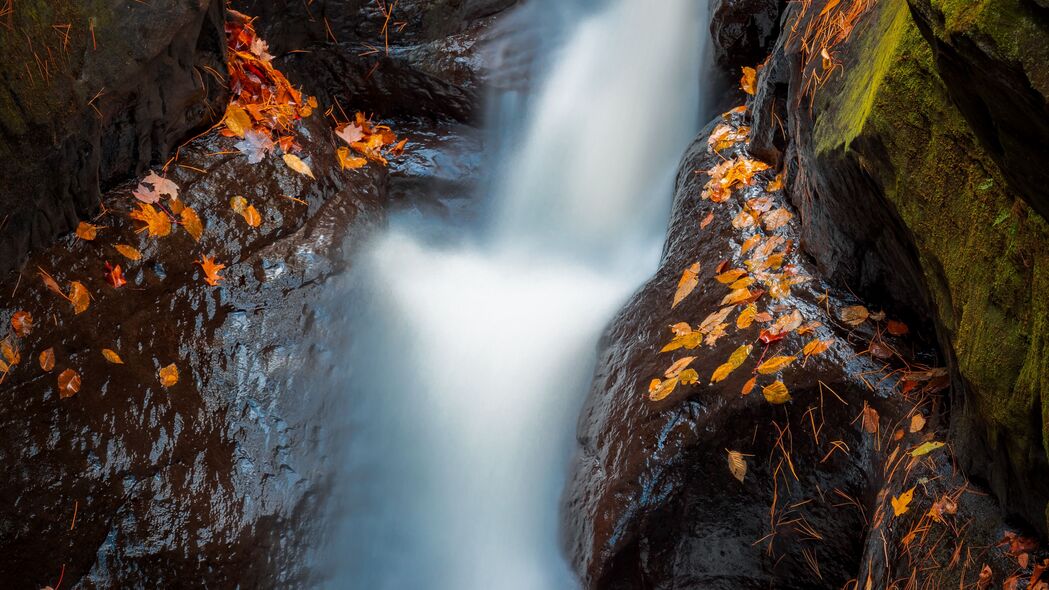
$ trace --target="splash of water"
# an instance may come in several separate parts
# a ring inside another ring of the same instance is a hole
[[[536,94],[517,149],[505,150],[504,177],[496,183],[490,224],[452,246],[438,247],[416,238],[411,227],[393,227],[374,246],[367,260],[374,305],[352,361],[355,384],[367,386],[351,446],[351,487],[355,487],[341,587],[377,589],[488,590],[541,590],[576,587],[559,552],[558,508],[576,415],[592,369],[595,343],[606,321],[656,265],[677,159],[697,127],[702,24],[700,2],[681,0],[615,0],[572,30]]]

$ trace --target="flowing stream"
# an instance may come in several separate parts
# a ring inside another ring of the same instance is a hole
[[[349,514],[339,549],[339,573],[332,587],[377,590],[545,590],[577,587],[561,553],[558,509],[579,408],[592,372],[597,338],[616,310],[655,268],[661,247],[676,166],[698,123],[700,58],[705,40],[701,3],[694,0],[613,0],[569,17],[558,48],[551,51],[522,106],[491,117],[507,129],[496,129],[499,171],[482,196],[484,214],[467,228],[451,224],[422,232],[417,219],[395,219],[364,256],[365,296],[348,365],[356,391],[347,470]]]

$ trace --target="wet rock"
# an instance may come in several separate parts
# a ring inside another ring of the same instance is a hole
[[[133,3],[109,1],[85,5],[81,2],[32,0],[14,3],[4,17],[6,32],[0,38],[2,86],[0,93],[0,169],[5,180],[0,190],[0,273],[16,266],[31,247],[42,247],[95,211],[102,191],[129,176],[139,174],[148,164],[167,160],[182,140],[208,125],[223,111],[225,66],[224,3],[210,0]]]
[[[712,0],[711,5],[711,21],[710,28],[716,60],[719,66],[735,75],[742,66],[754,67],[765,60],[779,33],[780,16],[786,4],[783,0]]]
[[[31,588],[55,585],[64,568],[64,586],[87,588],[208,586],[213,587],[315,587],[309,550],[325,524],[315,517],[331,480],[329,460],[336,452],[324,430],[342,398],[312,386],[311,376],[331,369],[332,355],[325,332],[333,320],[322,296],[327,282],[346,265],[350,249],[383,218],[385,171],[372,166],[348,173],[338,170],[330,125],[316,114],[297,128],[298,141],[317,181],[293,172],[275,155],[252,167],[232,146],[235,140],[210,134],[183,148],[170,177],[182,187],[181,199],[203,218],[205,231],[199,244],[178,225],[167,238],[148,238],[127,215],[134,202],[127,184],[108,192],[97,238],[89,242],[71,236],[31,257],[24,271],[3,281],[0,317],[7,326],[13,310],[30,310],[38,325],[28,337],[14,340],[23,357],[4,381],[0,403],[0,460],[13,467],[0,486],[7,509],[0,514],[0,541],[7,549],[0,561],[0,578]],[[93,296],[89,309],[75,316],[68,302],[44,288],[36,268],[50,272],[64,289],[73,280],[81,281]],[[233,195],[244,195],[262,213],[262,226],[252,229],[228,204]],[[68,399],[59,397],[55,375],[69,367],[82,375],[81,391]],[[197,260],[205,254],[226,265],[220,287],[205,285]],[[104,280],[106,262],[123,265],[129,284],[116,290]],[[180,381],[169,389],[160,386],[157,370],[171,362],[179,368]],[[48,346],[55,349],[56,369],[46,374],[35,359]],[[129,243],[143,251],[141,261],[124,260],[112,246]],[[126,364],[107,364],[100,349],[117,350]]]

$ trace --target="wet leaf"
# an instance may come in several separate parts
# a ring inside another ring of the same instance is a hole
[[[248,130],[252,129],[252,124],[251,119],[247,112],[240,106],[231,103],[227,108],[224,120],[227,128],[234,134],[239,137],[243,138]]]
[[[106,264],[108,271],[106,275],[107,282],[114,288],[119,288],[127,284],[127,282],[122,269],[119,264],[114,267],[110,267],[108,261]]]
[[[698,284],[698,274],[700,271],[700,263],[696,262],[683,271],[676,290],[671,308],[675,307],[686,297],[691,293]]]
[[[651,382],[649,388],[649,399],[652,401],[661,401],[670,395],[676,388],[680,380],[677,377],[661,381],[657,379]]]
[[[761,374],[771,374],[782,370],[796,360],[796,356],[774,356],[758,366],[757,371]]]
[[[170,219],[166,213],[159,211],[151,205],[146,203],[138,203],[139,209],[131,213],[130,217],[146,224],[147,225],[137,231],[147,230],[151,237],[163,237],[168,235],[171,230],[171,226]]]
[[[201,259],[196,262],[203,268],[204,278],[207,283],[212,286],[218,286],[220,282],[225,279],[218,273],[226,266],[223,264],[217,263],[216,260],[203,254]]]
[[[790,313],[782,316],[769,328],[769,332],[773,334],[784,334],[789,333],[800,327],[804,320],[799,310],[795,309]]]
[[[742,269],[733,269],[714,276],[716,280],[723,284],[730,284],[736,282],[741,277],[748,273]]]
[[[69,299],[64,292],[52,276],[42,269],[38,268],[39,274],[46,287],[53,292],[65,299]]]
[[[877,433],[879,426],[879,414],[874,408],[865,403],[862,413],[862,429],[871,434]]]
[[[773,231],[780,228],[788,223],[793,218],[793,214],[783,208],[779,208],[764,215],[763,220],[766,230]]]
[[[713,220],[714,215],[713,214],[713,210],[706,215],[700,223],[700,229],[705,229]]]
[[[894,515],[897,517],[905,513],[909,510],[909,505],[913,498],[915,488],[912,488],[898,496],[894,496],[891,500],[891,503]]]
[[[870,314],[867,308],[861,305],[860,305],[843,308],[840,313],[840,317],[842,321],[852,326],[857,326],[865,322],[868,318]]]
[[[97,226],[84,222],[80,222],[77,227],[75,233],[81,239],[88,241],[94,240],[97,236]]]
[[[698,373],[692,368],[683,370],[678,377],[680,384],[685,385],[694,384],[698,382],[699,378]]]
[[[119,355],[119,354],[112,350],[107,348],[101,350],[103,356],[109,363],[114,364],[124,364],[124,362]]]
[[[757,314],[757,308],[755,304],[751,303],[741,311],[736,321],[737,329],[744,329],[749,328]]]
[[[183,207],[179,214],[181,222],[184,229],[192,236],[195,241],[199,242],[203,233],[203,228],[201,220],[195,211],[189,207]]]
[[[714,327],[724,322],[728,315],[735,308],[729,307],[722,307],[719,311],[709,314],[701,323],[699,327],[699,332],[704,333],[708,333],[714,329]]]
[[[343,170],[352,169],[358,169],[366,165],[368,161],[366,158],[352,155],[348,147],[339,147],[337,150],[337,155],[340,166]]]
[[[814,339],[805,345],[803,349],[803,354],[806,356],[812,356],[820,354],[828,350],[833,340],[826,340]]]
[[[753,377],[747,381],[742,388],[741,391],[742,396],[746,396],[750,394],[756,385],[757,377]]]
[[[140,184],[137,188],[132,191],[133,196],[140,202],[148,204],[154,204],[160,201],[161,195],[158,193],[142,184]]]
[[[236,143],[234,147],[247,157],[249,164],[256,164],[262,161],[268,153],[272,151],[276,146],[272,139],[268,133],[260,133],[253,130],[247,132],[244,139],[240,142]]]
[[[747,471],[747,464],[742,454],[736,451],[729,450],[727,453],[728,464],[730,472],[738,481],[743,482]]]
[[[714,346],[718,339],[726,335],[726,331],[728,327],[728,323],[723,322],[716,325],[706,334],[705,343],[710,346]]]
[[[153,192],[160,196],[166,195],[174,199],[178,197],[179,191],[178,185],[169,179],[160,176],[151,170],[150,173],[142,182],[147,183],[153,186]]]
[[[123,244],[116,244],[114,247],[119,253],[129,260],[136,261],[141,258],[141,252],[137,249],[129,245]]]
[[[754,95],[756,92],[756,77],[757,73],[755,69],[750,67],[742,67],[742,76],[740,82],[741,89],[748,95]]]
[[[53,348],[49,347],[40,353],[38,360],[40,366],[43,371],[48,372],[53,371],[55,364],[55,356]]]
[[[21,360],[20,352],[14,344],[5,338],[4,340],[0,341],[0,353],[9,365],[13,366],[19,364]]]
[[[895,336],[901,336],[905,335],[909,332],[909,328],[905,323],[898,321],[894,320],[890,320],[887,324],[886,328],[889,333]]]
[[[30,313],[26,311],[18,311],[13,314],[10,321],[11,321],[12,328],[16,336],[23,338],[27,336],[31,333],[33,325],[33,319]]]
[[[90,294],[84,285],[76,280],[70,283],[68,299],[73,306],[75,314],[79,314],[87,310],[90,304]]]
[[[283,159],[287,166],[300,174],[310,177],[311,179],[315,179],[312,171],[308,165],[304,161],[294,154],[284,154]]]
[[[685,334],[678,334],[666,345],[659,352],[668,352],[682,348],[691,349],[697,348],[702,342],[704,334],[700,331],[696,331]]]
[[[689,357],[684,357],[673,363],[665,372],[665,377],[670,378],[678,376],[680,372],[686,368],[694,361],[696,357],[691,356]]]
[[[341,127],[336,129],[336,135],[347,144],[350,145],[365,139],[366,135],[363,128],[352,122],[350,122]]]
[[[762,392],[766,400],[770,403],[776,405],[784,404],[792,399],[785,384],[780,381],[777,381],[763,388]]]
[[[984,564],[979,575],[976,585],[977,590],[986,590],[992,584],[993,578],[993,571],[988,565]]]
[[[915,433],[921,431],[926,424],[926,420],[923,415],[919,414],[914,414],[911,418],[909,430],[911,433]]]
[[[749,237],[742,245],[741,248],[741,254],[745,254],[745,253],[759,244],[763,238],[760,234]]]
[[[72,369],[67,369],[58,376],[58,388],[60,397],[64,399],[71,397],[80,391],[81,384],[81,378],[79,374]]]
[[[160,369],[158,376],[161,384],[163,387],[168,388],[178,383],[179,379],[179,372],[177,366],[173,363]]]
[[[922,444],[909,452],[912,457],[918,457],[926,455],[945,446],[945,442],[934,441],[930,441]]]
[[[776,192],[782,190],[783,186],[783,174],[781,171],[773,180],[769,182],[766,188],[767,192]]]
[[[711,378],[711,383],[716,383],[721,381],[728,377],[731,372],[740,367],[752,351],[753,345],[743,345],[738,348],[732,353],[727,361],[716,369]]]
[[[746,301],[751,298],[752,294],[749,289],[745,288],[737,289],[731,292],[723,298],[720,305],[731,305],[740,303]]]

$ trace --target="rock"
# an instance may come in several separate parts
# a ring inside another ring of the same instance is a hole
[[[129,176],[141,173],[149,164],[166,161],[182,140],[211,124],[224,108],[225,45],[223,3],[216,0],[129,2],[110,0],[86,6],[83,2],[30,0],[14,3],[4,18],[8,31],[0,37],[0,52],[5,56],[0,68],[4,81],[0,97],[0,165],[4,182],[0,190],[0,273],[15,267],[32,247],[42,247],[96,210],[102,190]]]
[[[710,29],[715,53],[715,59],[719,66],[733,75],[737,75],[741,66],[754,67],[764,61],[779,34],[780,16],[786,4],[783,0],[712,0]]]
[[[329,123],[318,112],[297,129],[297,139],[317,181],[293,172],[275,155],[254,166],[230,151],[235,140],[210,134],[184,148],[170,177],[182,187],[182,199],[204,219],[205,232],[198,244],[178,225],[167,238],[147,238],[126,215],[135,203],[127,184],[108,192],[97,238],[90,242],[70,236],[31,257],[22,275],[3,282],[0,317],[6,327],[14,310],[30,310],[38,325],[28,337],[16,340],[23,359],[6,378],[0,409],[0,460],[12,467],[0,487],[8,508],[0,516],[0,541],[7,549],[0,561],[0,578],[41,587],[55,584],[63,568],[67,586],[98,588],[204,585],[218,587],[315,587],[309,552],[326,523],[316,516],[331,482],[329,461],[338,454],[325,430],[342,397],[320,389],[310,376],[332,371],[332,356],[338,354],[325,285],[347,263],[348,251],[383,218],[385,170],[371,166],[349,173],[338,170]],[[92,295],[89,309],[75,316],[68,302],[46,290],[35,269],[50,271],[64,288],[73,280],[81,281]],[[262,226],[253,229],[230,209],[229,198],[241,194],[262,213]],[[71,367],[83,376],[80,392],[66,400],[58,397],[56,374]],[[220,287],[206,285],[196,261],[205,254],[226,265]],[[123,265],[129,284],[116,290],[103,279],[106,262]],[[159,385],[158,370],[171,362],[179,368],[179,383],[167,389]],[[35,359],[47,346],[55,348],[56,370],[45,374]],[[112,248],[117,243],[133,244],[144,253],[140,261],[127,261]],[[115,349],[126,364],[108,365],[100,349]]]
[[[950,39],[959,49],[952,54],[935,31],[960,26],[954,19],[940,25],[927,9],[943,3],[878,2],[860,19],[848,41],[834,50],[842,67],[812,94],[805,93],[799,46],[781,40],[769,72],[782,68],[789,80],[786,161],[795,184],[793,194],[803,220],[804,244],[827,277],[860,293],[883,294],[901,310],[932,319],[938,343],[952,371],[951,441],[967,474],[988,483],[1003,508],[1044,535],[1049,487],[1047,408],[1043,393],[1049,386],[1049,307],[1043,294],[1049,286],[1049,225],[1037,211],[1040,195],[1015,179],[1024,165],[1017,154],[1027,136],[1036,142],[1046,118],[1029,100],[1040,71],[1005,59],[993,66],[987,60],[999,55],[992,39],[963,31]],[[975,104],[1016,89],[1018,66],[1030,80],[1028,90],[1014,98],[1027,105],[1009,121],[995,106],[974,124]],[[1028,15],[1010,23],[1018,28],[1010,47],[1021,51],[1044,51],[1045,38]],[[1017,2],[993,0],[970,14],[975,32],[1002,15],[1017,15]],[[1013,137],[1009,157],[988,148],[990,125]],[[755,137],[775,137],[776,131],[755,128]],[[964,81],[956,74],[967,67],[972,77]],[[977,47],[965,41],[967,35],[980,37]],[[1031,133],[1009,130],[1023,124]],[[756,125],[773,126],[771,116]],[[990,74],[1000,66],[997,79]]]

